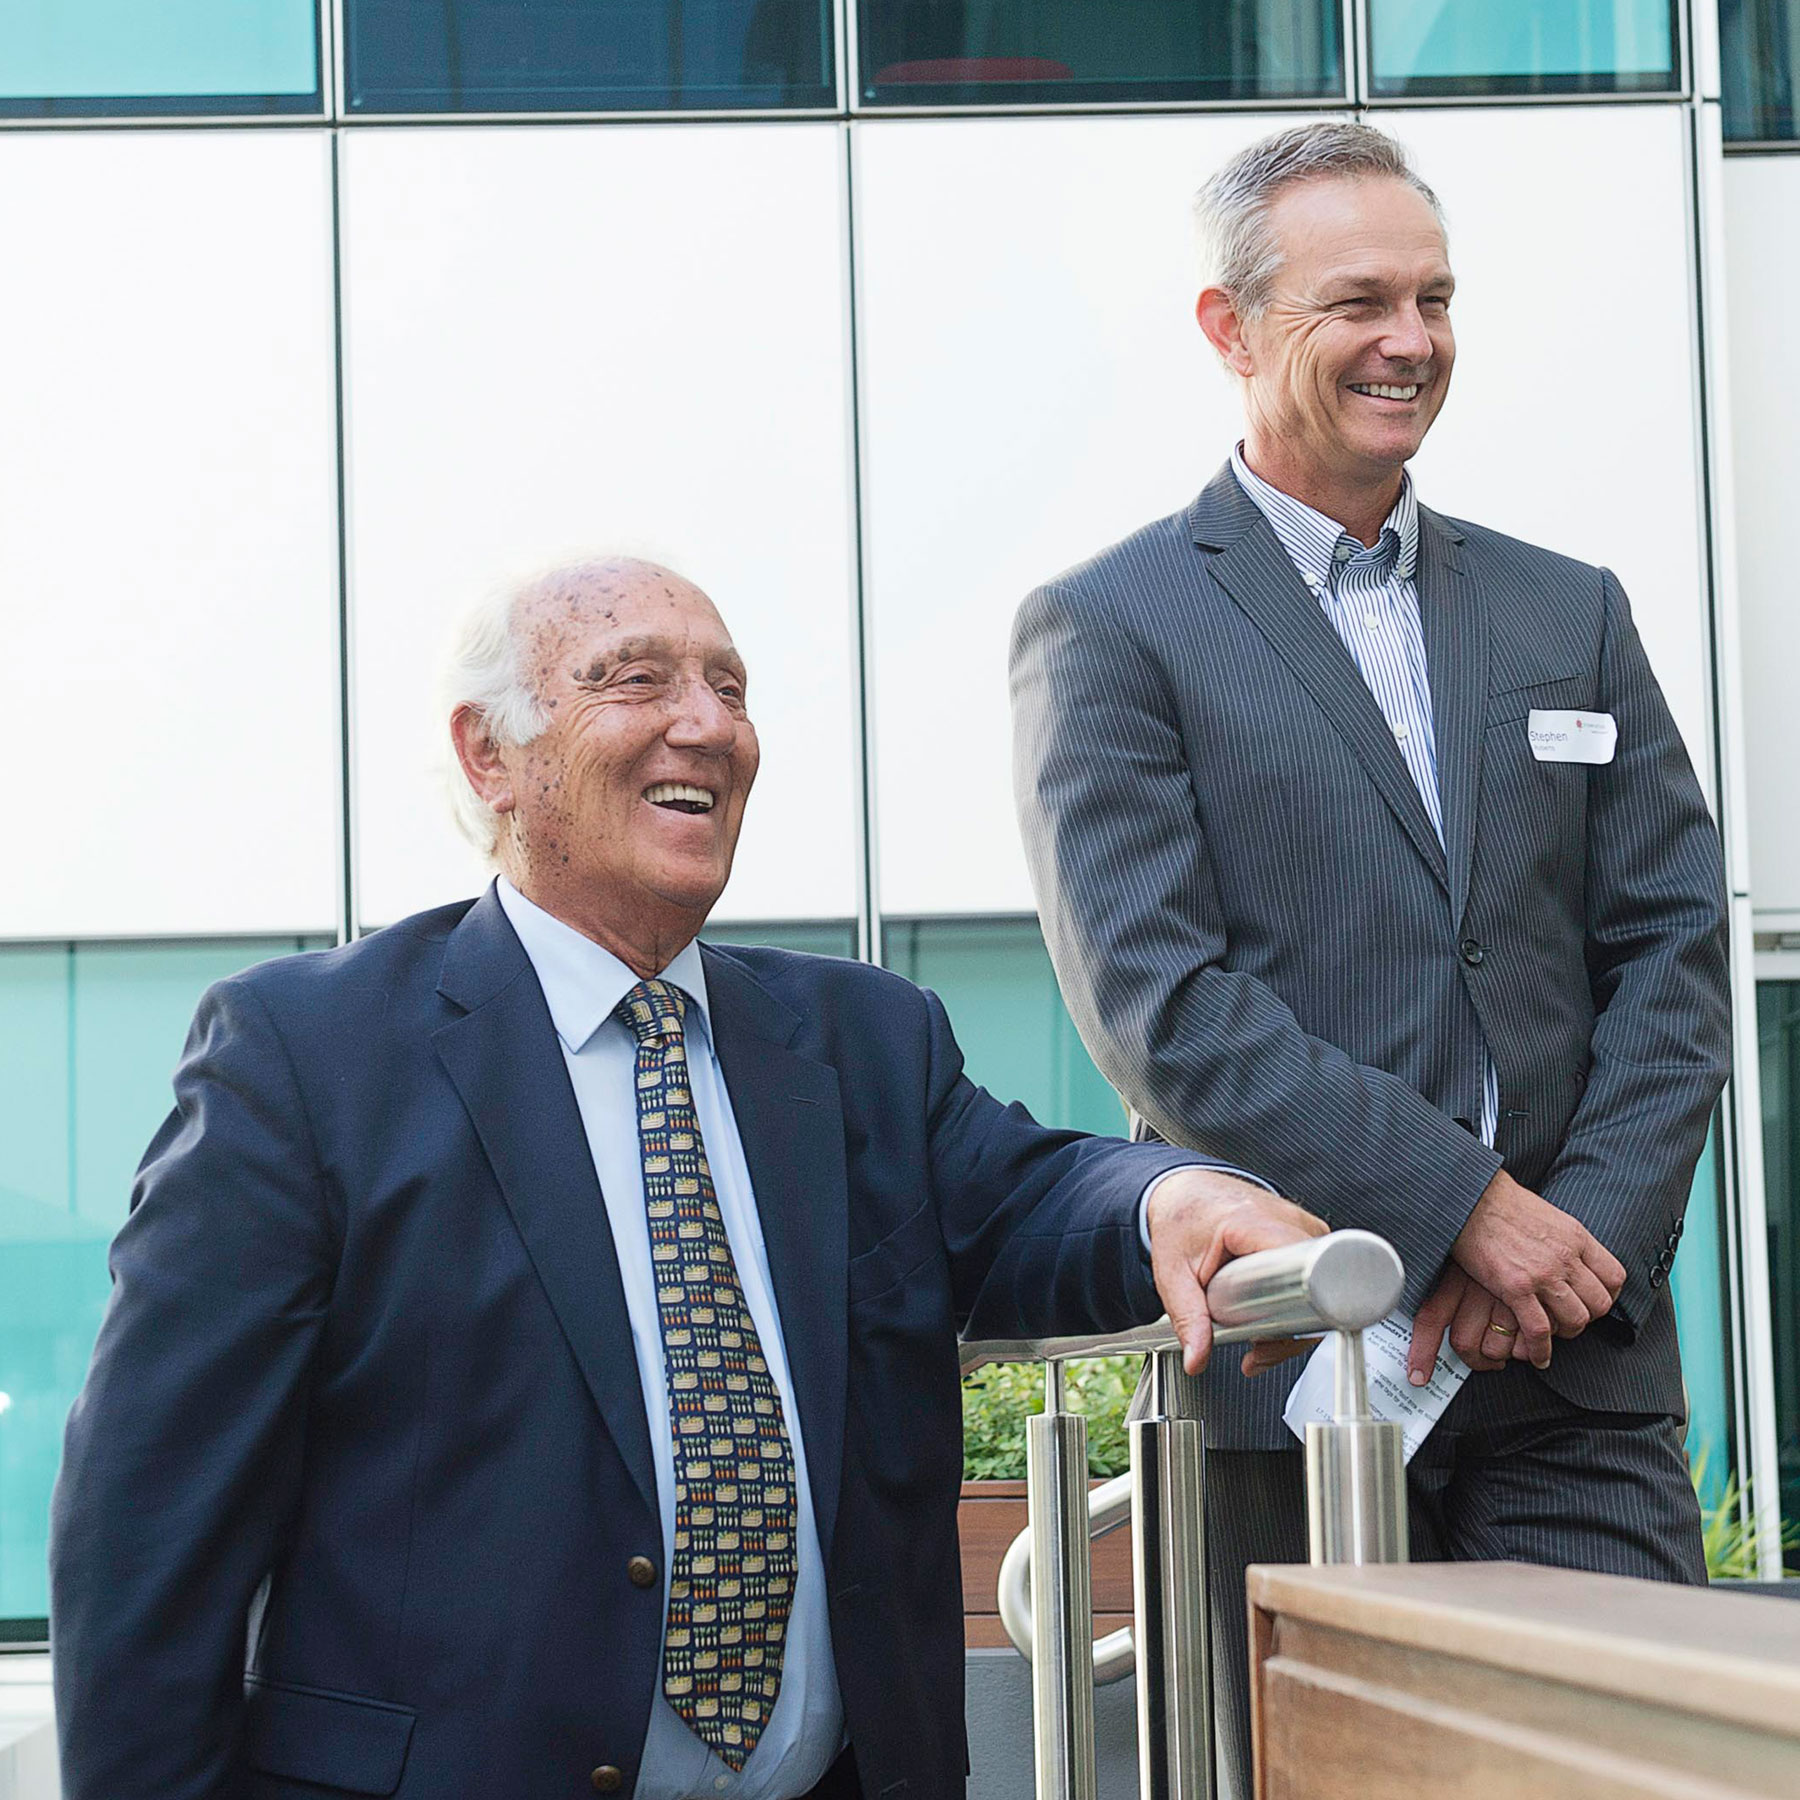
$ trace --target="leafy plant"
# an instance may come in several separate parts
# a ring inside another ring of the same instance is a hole
[[[1044,1411],[1044,1367],[1038,1363],[987,1364],[966,1377],[963,1384],[964,1480],[1025,1478],[1025,1420]],[[1088,1467],[1091,1476],[1107,1477],[1124,1473],[1129,1466],[1125,1414],[1136,1385],[1142,1357],[1129,1354],[1069,1362],[1066,1377],[1069,1410],[1085,1415],[1088,1423]]]
[[[1707,1572],[1710,1580],[1756,1579],[1760,1573],[1757,1539],[1746,1485],[1741,1485],[1735,1473],[1728,1476],[1722,1486],[1708,1476],[1709,1451],[1703,1448],[1690,1460],[1690,1475],[1700,1503]],[[1800,1547],[1800,1522],[1783,1520],[1780,1530],[1784,1574],[1799,1574],[1786,1553]]]

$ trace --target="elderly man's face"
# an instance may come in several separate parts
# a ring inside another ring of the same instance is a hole
[[[1405,182],[1383,178],[1302,182],[1277,195],[1269,217],[1284,256],[1267,311],[1242,325],[1247,406],[1254,431],[1333,480],[1366,480],[1375,472],[1396,470],[1417,452],[1445,397],[1456,352],[1448,309],[1454,284],[1442,231],[1428,202]]]
[[[551,723],[531,744],[504,752],[511,783],[511,848],[535,900],[603,940],[649,936],[680,941],[698,929],[729,877],[745,803],[760,762],[757,736],[746,709],[746,672],[720,617],[705,594],[669,571],[645,563],[610,564],[573,590],[534,599],[521,619],[522,655]]]

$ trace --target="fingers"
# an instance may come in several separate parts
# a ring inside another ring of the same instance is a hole
[[[1494,1297],[1478,1284],[1470,1282],[1449,1332],[1453,1348],[1473,1369],[1491,1371],[1502,1366],[1511,1352],[1512,1339],[1503,1333],[1490,1336],[1490,1327],[1499,1314],[1504,1313],[1503,1325],[1512,1325],[1512,1315]]]
[[[1252,1344],[1242,1359],[1241,1368],[1245,1376],[1255,1376],[1296,1356],[1307,1354],[1316,1348],[1319,1340],[1315,1338],[1286,1338],[1261,1341]]]
[[[1626,1280],[1626,1271],[1622,1263],[1602,1244],[1590,1234],[1582,1250],[1582,1262],[1598,1279],[1611,1299],[1616,1299]],[[1603,1316],[1607,1308],[1594,1309],[1594,1317]]]
[[[1504,1302],[1494,1301],[1483,1329],[1480,1361],[1471,1361],[1471,1366],[1490,1371],[1504,1367],[1517,1353],[1516,1348],[1520,1340],[1516,1315]]]
[[[1567,1280],[1546,1282],[1538,1291],[1539,1298],[1550,1318],[1555,1335],[1565,1338],[1576,1337],[1585,1329],[1591,1318],[1590,1308]]]
[[[1245,1189],[1246,1198],[1235,1203],[1220,1216],[1197,1273],[1203,1282],[1209,1281],[1227,1261],[1237,1257],[1284,1246],[1328,1233],[1328,1224],[1292,1202],[1234,1182]]]
[[[1157,1290],[1183,1349],[1183,1367],[1189,1375],[1198,1374],[1210,1356],[1212,1329],[1203,1286],[1187,1256],[1159,1248],[1153,1243],[1152,1270]]]
[[[1462,1299],[1470,1285],[1461,1271],[1451,1267],[1415,1315],[1408,1357],[1408,1378],[1413,1387],[1427,1385],[1435,1365],[1444,1333],[1457,1313]]]
[[[1514,1356],[1521,1355],[1540,1370],[1548,1368],[1551,1358],[1553,1328],[1549,1315],[1534,1292],[1511,1297],[1511,1305],[1518,1324],[1518,1344],[1514,1351]]]
[[[1615,1295],[1607,1289],[1595,1272],[1584,1261],[1571,1272],[1570,1285],[1577,1298],[1587,1311],[1589,1321],[1605,1316],[1611,1310]]]

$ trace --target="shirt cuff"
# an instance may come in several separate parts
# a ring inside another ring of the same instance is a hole
[[[1146,1186],[1140,1198],[1138,1213],[1139,1235],[1142,1251],[1147,1259],[1151,1253],[1151,1244],[1147,1215],[1151,1198],[1161,1183],[1173,1175],[1188,1169],[1206,1169],[1244,1181],[1272,1194],[1278,1192],[1272,1185],[1253,1173],[1237,1167],[1215,1162],[1197,1161],[1161,1171]]]

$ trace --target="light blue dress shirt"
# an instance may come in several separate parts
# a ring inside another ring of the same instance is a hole
[[[1403,474],[1400,496],[1374,546],[1365,546],[1335,521],[1263,480],[1244,461],[1241,442],[1232,452],[1232,470],[1243,489],[1263,514],[1353,659],[1389,727],[1441,844],[1443,833],[1431,692],[1415,577],[1419,531],[1417,503],[1409,475]],[[1498,1075],[1484,1043],[1480,1137],[1492,1147],[1498,1118]]]
[[[634,1800],[689,1800],[716,1795],[738,1800],[790,1800],[814,1787],[843,1746],[845,1726],[832,1649],[822,1560],[795,1395],[750,1174],[712,1037],[705,979],[698,943],[689,943],[661,974],[690,998],[685,1029],[692,1096],[719,1205],[744,1294],[779,1394],[794,1456],[798,1510],[796,1587],[776,1708],[741,1773],[735,1773],[692,1733],[662,1695],[659,1674]],[[611,953],[532,903],[501,877],[498,898],[538,976],[567,1066],[602,1194],[622,1280],[650,1434],[663,1537],[662,1578],[665,1623],[674,1526],[674,1479],[668,1396],[643,1189],[635,1095],[635,1035],[612,1011],[639,978]]]

